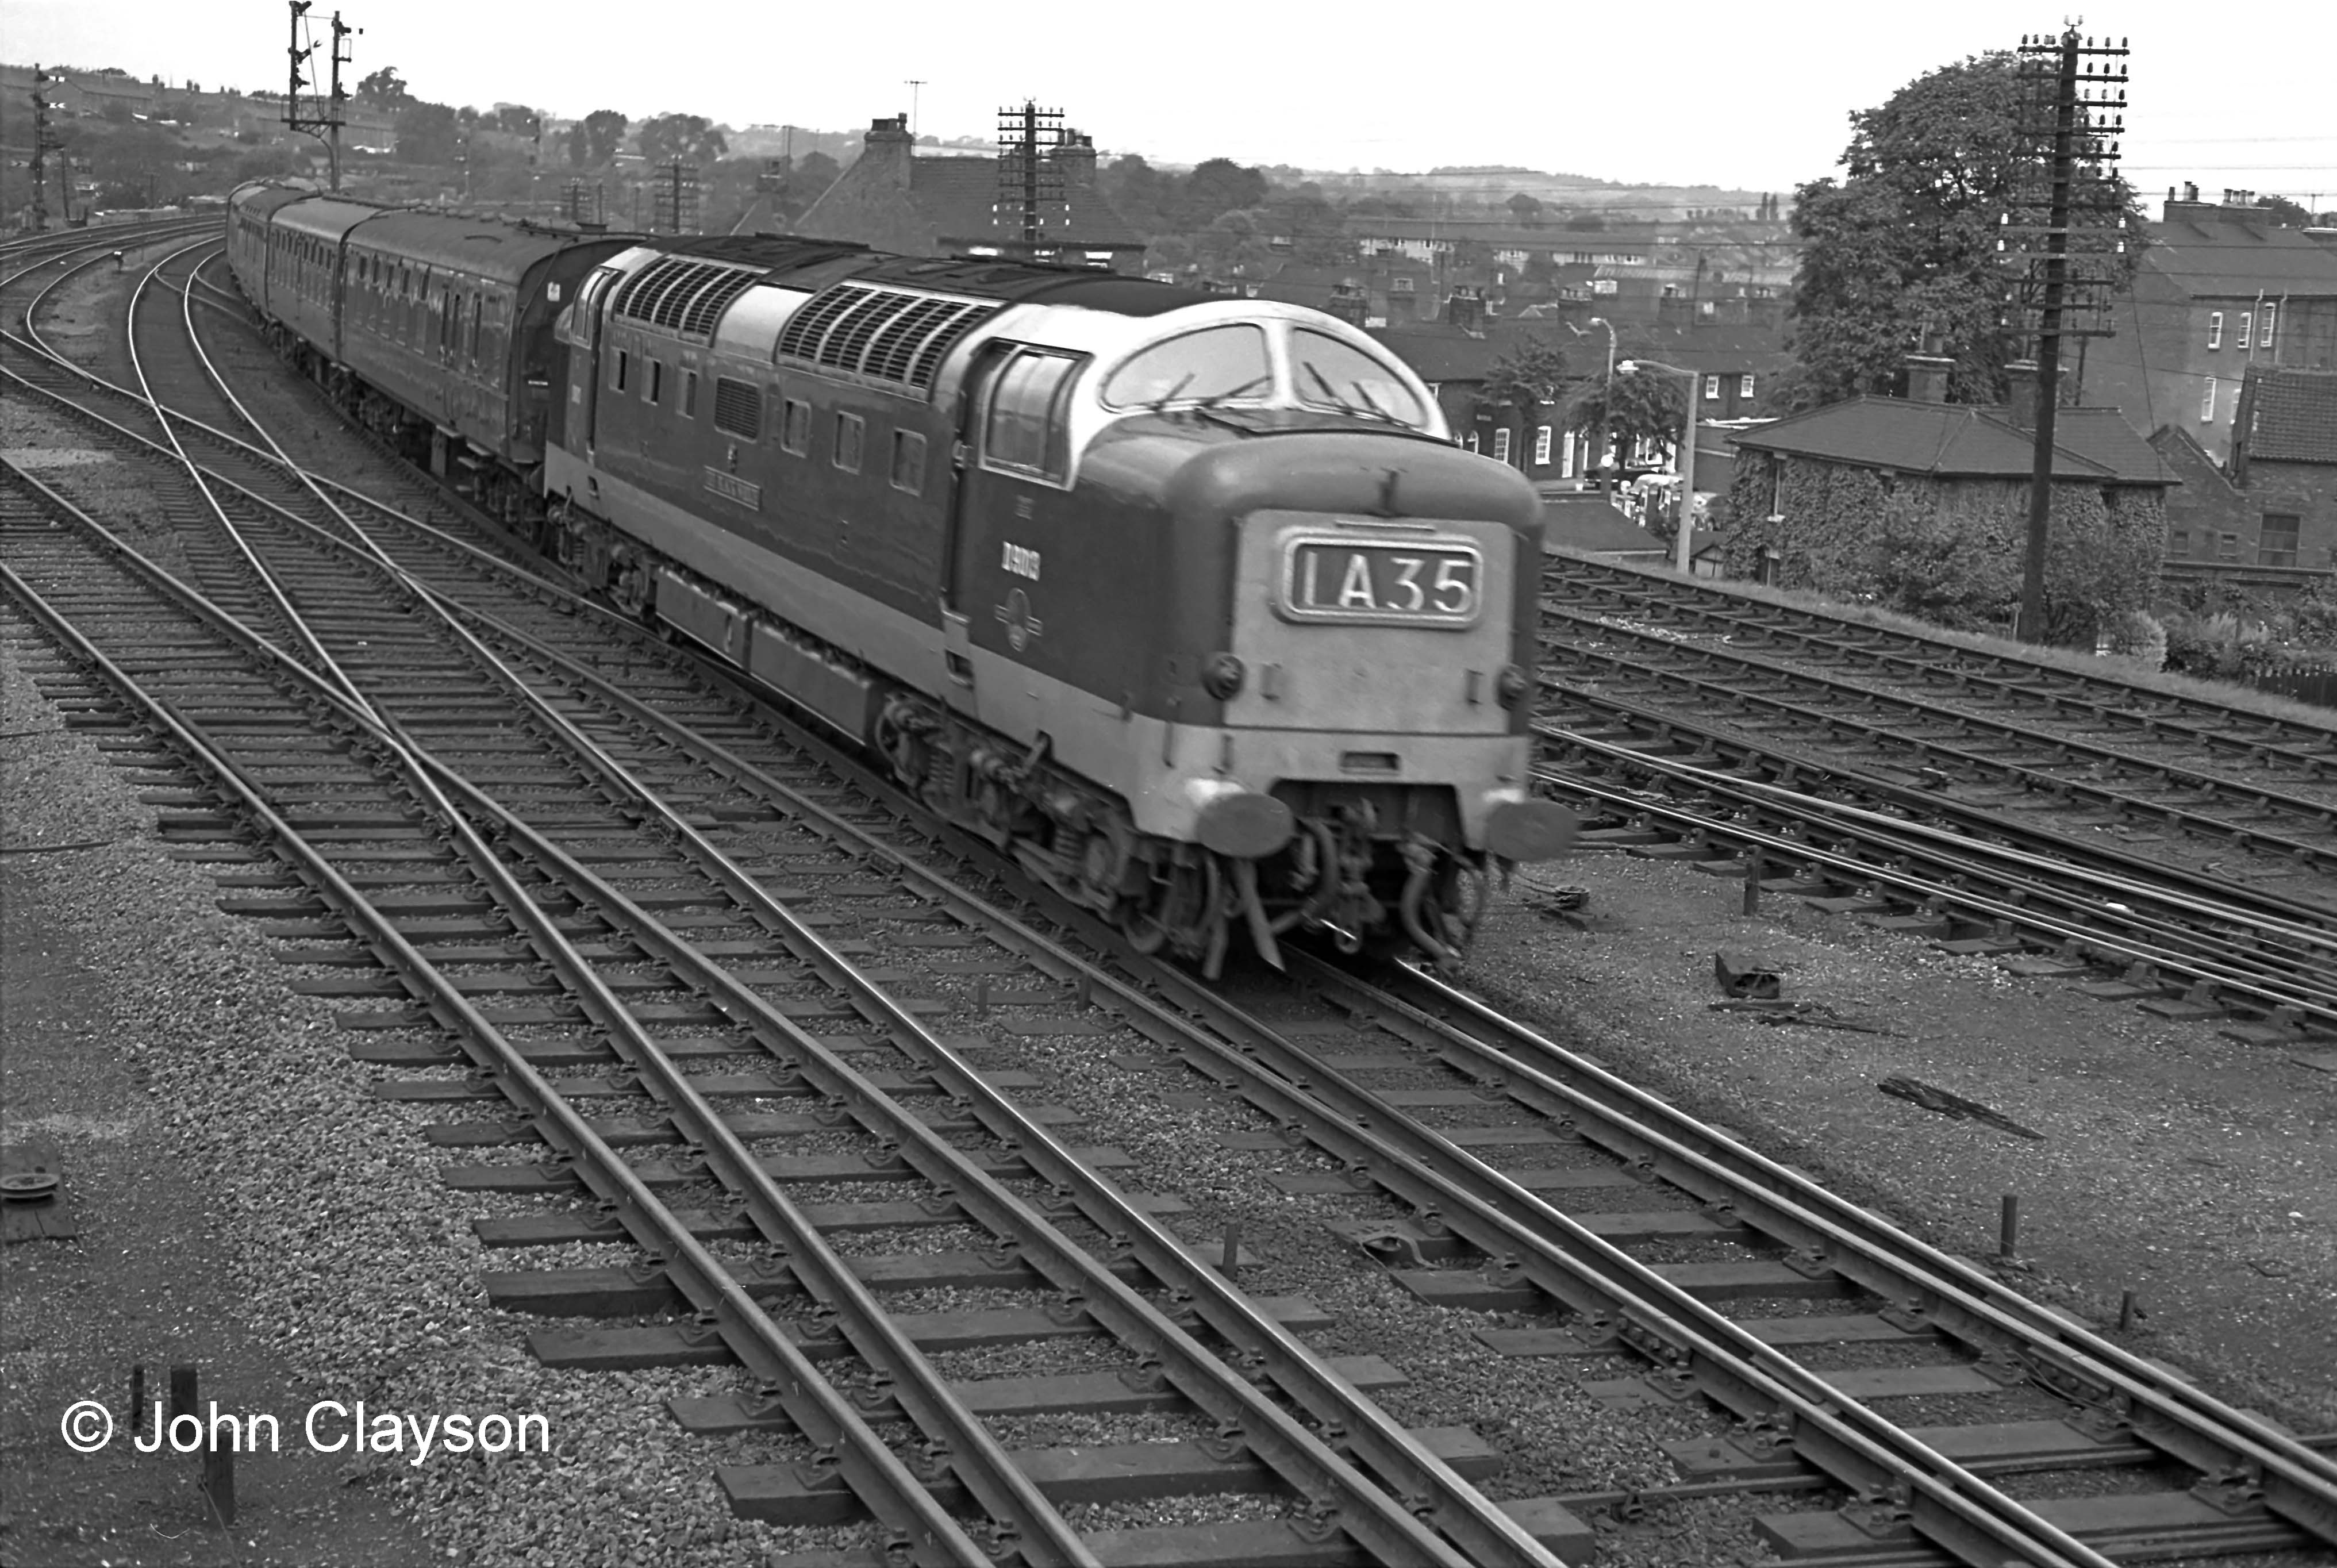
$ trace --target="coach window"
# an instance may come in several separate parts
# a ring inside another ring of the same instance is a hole
[[[839,469],[856,474],[861,470],[865,422],[861,416],[839,412],[835,418],[833,465]]]
[[[1190,332],[1143,349],[1113,372],[1103,387],[1103,402],[1117,409],[1155,407],[1177,401],[1227,398],[1267,391],[1273,384],[1264,330],[1246,323]]]
[[[475,363],[479,357],[484,313],[484,296],[474,294],[472,299],[472,309],[469,333],[469,357]]]
[[[808,453],[810,408],[807,400],[784,399],[780,444],[782,450],[793,456],[803,456]],[[721,390],[718,384],[718,407]]]
[[[1062,355],[1024,348],[1016,353],[992,382],[983,429],[983,466],[1061,483],[1068,471],[1068,446],[1064,395],[1080,361]],[[1256,333],[1254,328],[1233,329]]]
[[[923,434],[896,430],[893,436],[890,479],[893,486],[914,495],[922,493],[924,478],[927,439]]]

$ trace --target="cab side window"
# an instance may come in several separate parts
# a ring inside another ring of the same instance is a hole
[[[1026,348],[1018,350],[992,380],[983,422],[982,459],[985,466],[1061,484],[1068,473],[1068,390],[1080,360],[1066,355]]]

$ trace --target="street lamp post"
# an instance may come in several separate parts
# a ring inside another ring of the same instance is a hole
[[[1679,461],[1681,489],[1680,511],[1674,544],[1674,565],[1682,574],[1691,573],[1690,539],[1694,509],[1696,447],[1702,377],[1701,373],[1648,359],[1624,362],[1618,368],[1628,375],[1635,372],[1641,366],[1685,377],[1688,382],[1685,437]]]
[[[1607,461],[1607,452],[1611,426],[1611,403],[1616,366],[1617,341],[1615,329],[1610,320],[1596,317],[1589,318],[1589,324],[1603,327],[1609,338],[1606,377],[1598,440],[1594,450],[1600,464],[1603,495],[1611,507],[1614,489],[1613,466]]]

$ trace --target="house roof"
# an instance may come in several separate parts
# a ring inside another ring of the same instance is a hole
[[[1483,380],[1499,351],[1488,338],[1475,337],[1447,322],[1427,322],[1409,326],[1370,329],[1370,335],[1381,341],[1427,382]]]
[[[1648,554],[1660,556],[1666,552],[1666,544],[1613,507],[1597,494],[1586,493],[1579,496],[1543,500],[1544,544],[1601,554]]]
[[[992,238],[1020,239],[1019,228],[1011,232],[995,211],[999,200],[998,166],[994,160],[981,158],[911,157],[908,194],[921,219],[944,240]],[[1068,220],[1059,230],[1054,225],[1055,213],[1051,211],[1047,239],[1076,244],[1141,248],[1146,242],[1094,187],[1066,182],[1062,191]]]
[[[2337,372],[2295,369],[2254,369],[2248,375],[2251,413],[2246,428],[2246,449],[2251,459],[2337,464]]]
[[[2140,265],[2193,298],[2253,297],[2258,292],[2337,296],[2337,253],[2295,230],[2236,220],[2178,219],[2150,225],[2152,243],[2144,250]]]
[[[2025,478],[2033,471],[2033,436],[2012,421],[2006,409],[1863,397],[1778,420],[1736,436],[1738,447],[1824,458],[1858,466],[1943,476]],[[2112,408],[2062,408],[2056,415],[2054,477],[2122,484],[2166,485],[2176,482],[2158,456]]]
[[[1638,357],[1657,359],[1705,373],[1780,373],[1792,363],[1793,356],[1785,349],[1783,325],[1735,324],[1721,326],[1631,325],[1619,330],[1618,360]]]

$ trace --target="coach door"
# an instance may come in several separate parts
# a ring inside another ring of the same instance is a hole
[[[1061,514],[1069,476],[1068,401],[1080,358],[1024,344],[995,346],[978,368],[961,415],[944,620],[947,688],[953,704],[1015,735],[1035,733],[1037,697],[1022,680],[992,679],[993,691],[976,692],[981,670],[1002,659],[1018,664],[1046,665],[1048,616],[1068,617],[1075,607],[1069,584],[1051,585],[1046,578],[1046,528]]]

